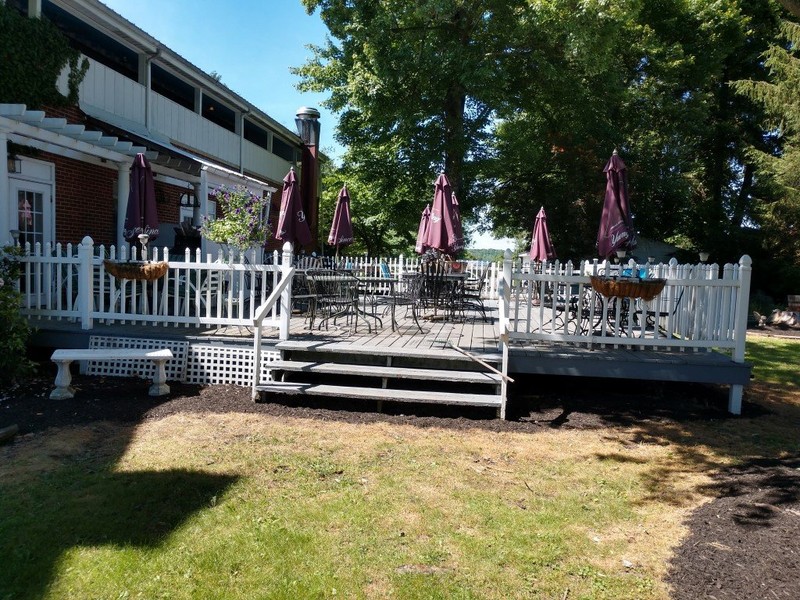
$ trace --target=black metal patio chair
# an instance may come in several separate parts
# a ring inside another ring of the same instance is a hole
[[[467,280],[464,284],[464,289],[461,298],[464,309],[471,309],[480,312],[484,321],[489,322],[494,320],[487,318],[486,310],[482,295],[487,283],[489,268],[487,264],[475,280]]]

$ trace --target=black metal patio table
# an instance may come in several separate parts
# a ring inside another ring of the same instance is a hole
[[[307,277],[315,298],[314,305],[315,314],[311,318],[311,329],[318,312],[321,316],[318,327],[327,326],[329,322],[336,323],[339,318],[343,318],[352,324],[352,332],[356,333],[359,318],[366,323],[369,333],[373,329],[367,317],[374,317],[380,324],[380,319],[375,315],[369,315],[360,306],[359,294],[360,282],[358,278],[350,274],[329,270],[308,270]]]

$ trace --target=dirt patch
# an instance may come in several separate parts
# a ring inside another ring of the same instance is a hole
[[[756,326],[748,329],[747,334],[749,335],[753,334],[774,337],[783,337],[795,339],[800,339],[800,327],[796,326],[782,325],[765,325],[760,327]]]

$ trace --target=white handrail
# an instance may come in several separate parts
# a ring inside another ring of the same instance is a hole
[[[253,324],[255,328],[254,343],[253,380],[251,394],[253,401],[257,400],[259,393],[257,389],[260,385],[262,328],[263,320],[268,312],[274,309],[277,299],[281,298],[281,311],[279,329],[279,336],[282,341],[288,339],[291,313],[291,286],[296,269],[292,266],[293,259],[292,244],[288,242],[284,244],[281,265],[282,279],[275,287],[265,302],[256,309]]]
[[[290,286],[291,281],[295,273],[295,269],[292,267],[288,273],[288,277],[282,278],[278,285],[273,289],[266,301],[257,307],[253,319],[254,326],[260,326],[267,313],[272,309],[285,289]]]

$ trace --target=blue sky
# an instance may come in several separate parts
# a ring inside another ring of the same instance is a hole
[[[302,106],[311,106],[321,110],[322,148],[326,153],[339,155],[333,140],[334,117],[321,106],[324,95],[298,92],[294,86],[300,79],[289,72],[290,67],[302,65],[312,54],[304,47],[309,43],[322,45],[327,31],[318,15],[308,16],[299,0],[237,0],[233,3],[216,0],[101,0],[106,5],[206,72],[216,71],[224,84],[294,132],[295,111]]]
[[[332,140],[336,118],[322,106],[325,94],[300,93],[296,88],[299,78],[289,72],[290,67],[302,65],[312,55],[305,45],[324,43],[327,30],[317,14],[308,16],[299,0],[240,0],[224,2],[217,0],[101,0],[108,6],[205,72],[217,72],[224,84],[294,132],[295,111],[302,106],[316,107],[321,113],[321,146],[323,151],[334,158],[340,156],[342,149]],[[473,235],[472,248],[506,248],[510,241],[495,241],[490,234]]]

